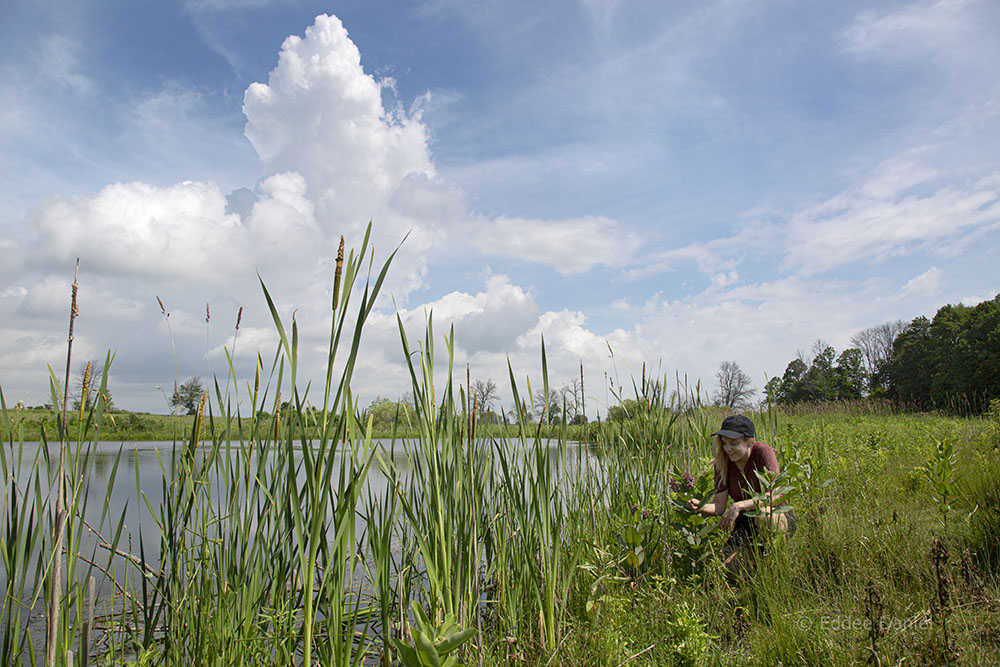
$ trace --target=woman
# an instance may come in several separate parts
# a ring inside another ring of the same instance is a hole
[[[772,498],[768,507],[757,507],[751,497],[762,489],[756,471],[778,475],[780,469],[775,452],[769,445],[754,440],[755,429],[751,420],[741,414],[724,418],[721,428],[713,434],[712,446],[715,478],[715,494],[712,501],[701,506],[698,499],[688,500],[688,507],[691,511],[708,515],[721,516],[720,527],[732,531],[723,549],[727,567],[731,565],[742,547],[752,542],[759,526],[768,520],[777,531],[790,533],[794,531],[794,518],[790,512],[772,513],[772,509],[780,505],[779,496]],[[745,512],[759,511],[764,516],[748,517]],[[734,502],[726,508],[730,498]]]

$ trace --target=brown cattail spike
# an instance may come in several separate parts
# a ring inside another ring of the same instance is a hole
[[[345,239],[341,235],[336,263],[334,285],[332,299],[332,308],[335,313],[338,303],[340,287],[343,269],[345,243]]]
[[[194,432],[194,445],[196,448],[200,440],[200,433],[207,397],[207,392],[203,392],[201,396],[198,413],[197,414]]]
[[[82,386],[82,402],[85,402],[89,391],[90,380],[91,374],[91,362],[87,362],[85,369]]]

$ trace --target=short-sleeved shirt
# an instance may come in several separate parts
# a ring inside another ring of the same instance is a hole
[[[717,470],[714,477],[716,493],[728,490],[730,498],[735,502],[746,500],[760,491],[760,482],[754,473],[755,469],[762,472],[770,471],[776,474],[781,472],[775,452],[772,447],[762,442],[752,441],[749,458],[742,471],[732,460],[727,460],[728,469],[727,478],[727,484],[723,485],[720,474]]]

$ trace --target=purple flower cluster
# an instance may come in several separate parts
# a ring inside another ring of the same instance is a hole
[[[669,483],[671,490],[675,492],[689,491],[693,489],[695,484],[695,478],[690,472],[686,471],[678,478],[673,478]]]
[[[641,518],[646,521],[650,516],[650,511],[643,509],[641,511]],[[634,515],[640,511],[640,505],[636,504],[631,509],[632,514]]]

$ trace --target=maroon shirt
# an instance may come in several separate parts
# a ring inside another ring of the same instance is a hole
[[[760,483],[753,470],[770,471],[774,473],[780,473],[780,469],[775,452],[772,447],[762,442],[752,441],[749,458],[742,471],[732,460],[727,460],[728,470],[727,484],[723,486],[720,474],[716,471],[714,477],[716,493],[728,490],[730,498],[735,502],[746,500],[760,491]]]

